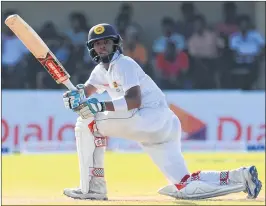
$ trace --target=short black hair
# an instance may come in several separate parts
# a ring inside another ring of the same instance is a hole
[[[237,7],[235,3],[233,2],[225,2],[223,5],[223,9],[226,10],[231,10],[229,9],[236,10]]]
[[[251,20],[249,16],[245,14],[243,14],[239,16],[238,19],[238,24],[240,24],[244,21],[250,23]]]
[[[175,22],[174,21],[171,17],[163,17],[163,19],[161,21],[161,25],[174,25]]]
[[[194,19],[194,23],[195,21],[199,21],[204,24],[206,23],[206,21],[205,16],[201,14],[197,14],[199,15],[195,15]]]
[[[132,10],[133,8],[132,9],[132,4],[128,3],[122,3],[120,7],[120,10]]]
[[[2,14],[4,16],[1,16],[5,19],[9,16],[14,14],[18,14],[18,12],[16,10],[12,9],[7,9],[9,10],[5,10]]]
[[[70,18],[72,19],[76,19],[80,20],[84,18],[85,18],[84,14],[79,12],[73,12],[70,14]]]
[[[174,41],[170,40],[167,41],[167,46],[176,47],[176,43]]]
[[[72,12],[69,16],[70,20],[75,20],[75,19],[79,21],[81,25],[81,27],[85,30],[89,29],[87,27],[87,19],[85,15],[83,13],[79,12]]]
[[[181,8],[182,11],[194,10],[194,4],[190,2],[184,2],[186,3],[182,3]]]

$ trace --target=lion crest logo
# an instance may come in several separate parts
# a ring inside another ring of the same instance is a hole
[[[105,28],[103,26],[99,25],[100,26],[96,26],[94,29],[94,33],[97,34],[102,34],[105,30]]]

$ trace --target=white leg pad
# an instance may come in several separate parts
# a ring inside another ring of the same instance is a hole
[[[64,189],[64,194],[69,197],[76,199],[85,199],[108,200],[107,195],[106,182],[104,176],[104,155],[106,144],[106,137],[103,137],[99,132],[95,123],[94,118],[86,119],[78,118],[75,129],[76,141],[78,158],[79,162],[80,176],[80,186],[77,188],[68,188]]]
[[[95,145],[94,141],[95,139],[89,128],[88,129],[88,124],[94,120],[93,118],[88,119],[84,119],[78,118],[76,124],[75,131],[77,150],[78,158],[79,162],[80,176],[80,188],[83,194],[88,193],[89,189],[89,183],[91,179],[91,177],[89,174],[89,168],[94,166],[93,165],[93,154],[95,149]]]
[[[241,184],[225,185],[217,185],[209,183],[204,182],[199,180],[200,181],[194,181],[187,183],[183,183],[185,184],[182,189],[178,190],[176,185],[169,185],[159,190],[158,193],[164,195],[173,197],[179,199],[203,199],[221,196],[226,195],[232,193],[242,192],[245,188],[245,184]]]
[[[104,157],[106,142],[106,138],[100,138],[102,139],[100,145],[96,145],[96,147],[93,154],[93,167],[89,168],[89,175],[91,176],[90,187],[89,191],[94,193],[105,194],[107,193],[106,184],[106,182],[104,176]],[[96,137],[95,137],[96,139],[98,138]]]

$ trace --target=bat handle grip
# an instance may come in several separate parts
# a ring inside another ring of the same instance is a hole
[[[62,82],[69,90],[74,91],[78,89],[72,84],[72,82],[68,79],[66,80],[63,82]]]

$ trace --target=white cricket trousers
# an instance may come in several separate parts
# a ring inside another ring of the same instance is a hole
[[[95,118],[96,126],[100,134],[104,136],[130,139],[139,142],[143,149],[151,158],[161,171],[166,177],[170,183],[174,184],[179,183],[182,178],[189,173],[181,151],[181,135],[182,133],[181,124],[177,116],[167,107],[163,107],[161,108],[147,108],[137,109],[126,112],[110,112],[98,113]]]

